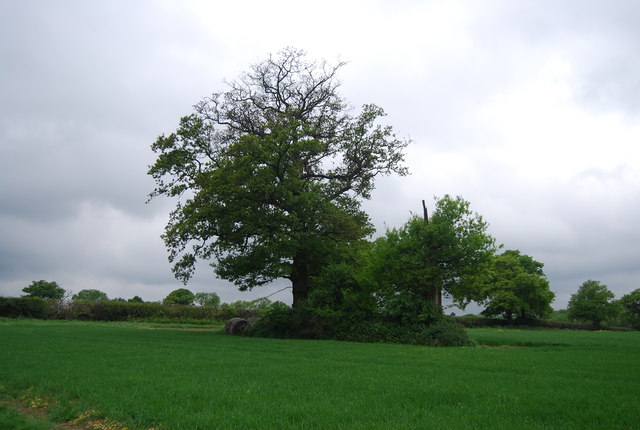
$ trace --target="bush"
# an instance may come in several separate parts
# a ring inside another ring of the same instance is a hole
[[[13,318],[20,317],[44,319],[48,317],[48,310],[47,301],[41,297],[33,296],[26,296],[24,297],[15,298],[9,297],[0,297],[0,316]]]
[[[419,338],[423,338],[421,344],[433,346],[467,346],[471,344],[466,332],[462,326],[454,322],[447,320],[442,320],[428,326],[420,333]]]
[[[462,326],[451,321],[441,319],[429,325],[422,324],[410,325],[403,325],[389,320],[373,319],[366,320],[353,318],[350,314],[332,309],[303,308],[299,309],[292,309],[285,306],[274,306],[268,310],[258,322],[243,332],[243,335],[265,337],[311,339],[330,339],[344,341],[382,343],[400,343],[433,346],[463,346],[471,344]]]

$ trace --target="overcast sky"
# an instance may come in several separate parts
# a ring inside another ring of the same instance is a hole
[[[398,227],[420,209],[423,198],[433,207],[433,196],[462,195],[490,224],[490,233],[507,249],[517,249],[543,263],[556,299],[552,306],[562,309],[584,280],[595,279],[607,285],[618,297],[640,287],[640,2],[635,0],[337,1],[260,1],[0,0],[0,295],[16,296],[34,280],[56,281],[67,290],[100,289],[112,298],[138,295],[147,301],[160,300],[182,284],[173,278],[161,235],[174,201],[158,199],[144,204],[155,185],[146,172],[155,159],[149,147],[159,134],[172,132],[193,105],[260,60],[288,45],[306,50],[311,57],[349,61],[340,73],[342,95],[355,107],[374,102],[384,108],[398,135],[414,140],[406,154],[411,176],[384,178],[364,206],[382,235],[385,226]],[[216,291],[225,302],[259,298],[287,285],[284,281],[246,293],[217,279],[205,264],[187,287],[192,291]],[[290,303],[290,289],[271,297]]]

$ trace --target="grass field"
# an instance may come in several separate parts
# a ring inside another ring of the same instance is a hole
[[[584,332],[580,331],[471,329],[469,335],[479,346],[460,348],[436,348],[419,346],[247,338],[222,335],[219,328],[209,331],[159,330],[133,325],[19,320],[0,320],[0,397],[47,407],[52,420],[71,420],[81,415],[108,418],[100,428],[159,429],[569,429],[640,429],[640,332]],[[25,425],[24,418],[0,405],[0,423],[13,422],[16,428],[48,428]]]

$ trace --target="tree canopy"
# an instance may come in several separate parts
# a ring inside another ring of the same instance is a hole
[[[508,250],[494,257],[488,271],[484,273],[486,287],[483,293],[486,297],[481,301],[487,305],[482,314],[490,317],[500,315],[510,320],[514,317],[522,319],[539,318],[553,312],[550,304],[556,296],[549,288],[549,283],[543,271],[543,264],[526,255],[522,254],[516,250]]]
[[[436,200],[436,208],[430,220],[425,212],[424,217],[413,216],[401,229],[389,229],[385,236],[375,241],[373,253],[375,277],[379,282],[381,291],[379,295],[386,302],[385,306],[394,308],[397,315],[429,313],[431,305],[441,306],[441,294],[448,296],[458,305],[463,307],[471,301],[479,299],[481,292],[475,282],[476,277],[489,261],[495,250],[495,241],[487,232],[487,223],[477,214],[470,210],[470,204],[461,197],[445,196]]]
[[[581,285],[576,293],[571,296],[567,307],[568,317],[572,320],[588,322],[592,323],[595,327],[599,327],[604,321],[612,320],[618,315],[620,310],[619,305],[614,299],[614,294],[606,286],[595,280],[587,280]]]
[[[99,290],[95,289],[84,289],[75,294],[72,296],[72,300],[79,300],[100,301],[105,301],[109,300],[107,294]]]
[[[22,289],[23,292],[27,293],[28,296],[37,297],[56,299],[62,299],[65,293],[65,289],[59,287],[57,283],[54,281],[49,282],[44,280],[40,280],[38,281],[34,281],[28,286]]]
[[[168,294],[163,301],[163,304],[169,304],[192,305],[195,299],[195,295],[189,290],[184,288],[180,288],[175,290]]]
[[[625,295],[620,299],[620,303],[622,307],[624,317],[632,326],[636,328],[640,328],[640,289],[637,289]]]
[[[220,305],[221,301],[220,297],[214,292],[197,292],[194,297],[194,302],[201,306],[213,307],[217,307]]]
[[[360,198],[370,198],[376,176],[394,173],[407,174],[403,164],[403,151],[408,142],[397,138],[391,127],[379,125],[379,119],[385,114],[381,108],[373,104],[365,105],[359,115],[352,115],[345,100],[339,95],[336,74],[345,63],[334,65],[308,60],[304,51],[288,48],[255,65],[238,79],[229,83],[226,91],[213,94],[195,105],[195,112],[182,118],[176,132],[159,137],[151,147],[158,157],[148,171],[158,185],[150,196],[180,197],[163,236],[176,277],[186,283],[192,275],[198,260],[209,261],[218,277],[234,282],[242,291],[282,278],[290,279],[292,286],[294,307],[305,301],[312,287],[311,280],[320,270],[336,245],[360,240],[373,232],[369,218],[360,208]]]

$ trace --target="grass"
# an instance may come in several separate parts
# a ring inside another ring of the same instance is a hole
[[[12,408],[6,405],[0,404],[0,429],[10,430],[49,430],[52,428],[52,424],[36,419],[21,414]]]
[[[469,335],[480,346],[464,348],[433,348],[420,346],[248,338],[222,335],[219,331],[137,330],[134,325],[16,320],[0,320],[0,397],[48,401],[50,414],[57,420],[70,420],[87,411],[130,429],[394,429],[439,428],[454,429],[634,429],[640,420],[640,332],[593,332],[546,330],[469,329]]]

